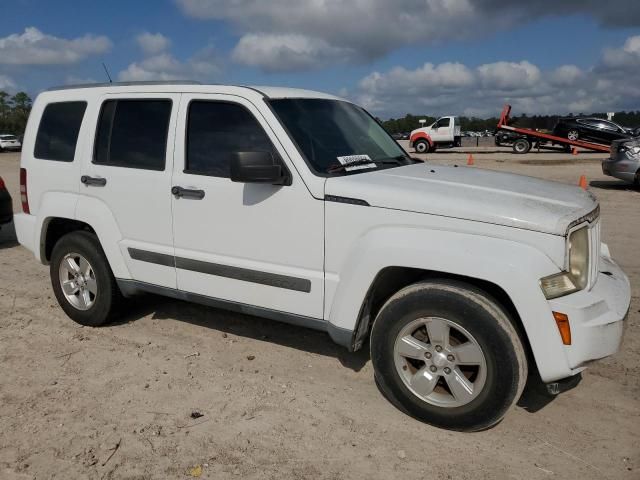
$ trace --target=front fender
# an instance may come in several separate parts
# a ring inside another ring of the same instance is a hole
[[[327,293],[335,292],[329,310],[328,319],[331,325],[344,330],[355,330],[361,306],[370,286],[379,272],[388,267],[404,267],[464,276],[493,283],[502,288],[511,299],[520,316],[534,356],[543,377],[561,378],[570,374],[565,353],[549,306],[538,284],[540,278],[560,270],[547,255],[530,245],[504,239],[475,234],[429,229],[414,228],[407,226],[388,226],[372,229],[362,236],[347,255],[339,274],[332,277],[335,282],[334,289],[328,284]]]
[[[419,132],[412,134],[410,137],[410,146],[413,146],[415,142],[419,139],[424,139],[429,143],[432,148],[433,146],[433,141],[430,136],[427,133],[423,132]]]

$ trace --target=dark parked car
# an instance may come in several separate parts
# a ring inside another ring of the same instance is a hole
[[[609,145],[614,140],[631,138],[640,134],[640,128],[626,128],[605,119],[581,117],[577,118],[571,117],[560,118],[553,131],[554,135],[566,138],[570,140],[582,140]]]
[[[13,214],[12,199],[1,176],[0,178],[0,225],[11,222]]]

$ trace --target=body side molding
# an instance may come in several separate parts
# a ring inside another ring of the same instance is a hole
[[[128,252],[132,259],[181,269],[253,283],[307,293],[311,293],[311,281],[307,279],[231,266],[201,261],[142,250],[129,247]]]

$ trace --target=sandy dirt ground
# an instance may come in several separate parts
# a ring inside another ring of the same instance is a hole
[[[122,322],[97,329],[78,326],[66,317],[56,303],[50,287],[48,270],[17,244],[12,224],[0,230],[0,479],[149,479],[153,478],[348,479],[638,479],[640,472],[640,191],[600,174],[600,154],[532,153],[518,157],[507,150],[487,147],[444,151],[428,155],[428,162],[465,165],[469,151],[474,153],[475,167],[503,170],[575,184],[584,173],[602,204],[603,239],[632,280],[633,298],[622,351],[589,367],[578,387],[548,402],[529,391],[499,425],[488,431],[472,434],[455,433],[424,425],[396,410],[377,390],[367,350],[352,354],[333,344],[326,334],[255,318],[148,295],[131,304]],[[18,210],[18,154],[0,154],[0,175],[6,179]]]

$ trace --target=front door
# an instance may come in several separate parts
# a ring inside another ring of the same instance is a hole
[[[438,142],[444,143],[453,141],[453,135],[451,122],[449,116],[444,118],[440,118],[432,127],[432,132],[431,137],[433,141]]]
[[[204,94],[183,94],[177,127],[173,187],[176,194],[172,196],[175,256],[178,286],[180,290],[230,302],[319,319],[323,319],[324,202],[313,198],[300,178],[265,119],[251,102],[233,95]],[[235,183],[230,180],[230,160],[237,151],[269,151],[288,169],[292,180],[290,185]]]

